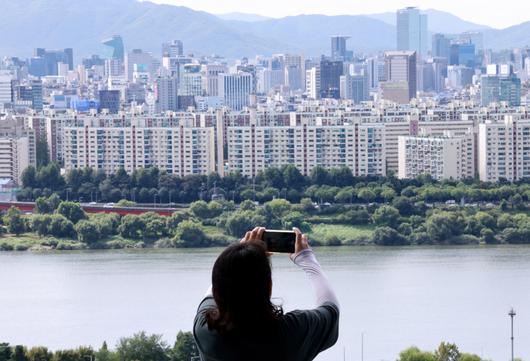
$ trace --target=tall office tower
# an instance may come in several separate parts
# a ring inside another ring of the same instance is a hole
[[[185,64],[183,70],[183,72],[180,79],[179,84],[179,88],[178,95],[183,96],[199,96],[203,95],[201,68],[201,64]]]
[[[12,103],[12,76],[7,73],[3,73],[5,74],[0,73],[0,111],[2,110],[11,103]]]
[[[381,84],[382,98],[388,100],[403,104],[408,103],[412,98],[416,97],[417,83],[416,51],[394,51],[394,52],[385,52],[385,63],[386,81]]]
[[[432,36],[432,53],[433,57],[437,57],[449,59],[450,58],[451,40],[444,34],[437,33]]]
[[[30,80],[29,84],[21,85],[15,85],[13,89],[13,101],[16,105],[18,103],[27,104],[36,111],[43,111],[43,103],[42,82],[39,78],[35,80]]]
[[[463,66],[453,65],[447,67],[447,81],[449,89],[454,89],[458,90],[463,88],[472,84],[474,72],[474,70],[470,68]]]
[[[313,67],[306,71],[306,87],[305,85],[307,96],[311,99],[318,99],[320,95],[320,71],[319,67]]]
[[[481,105],[486,106],[493,102],[506,102],[511,106],[519,106],[521,102],[521,81],[513,72],[511,66],[506,65],[501,67],[501,70],[493,74],[488,67],[488,74],[481,77]]]
[[[288,86],[291,91],[296,90],[301,90],[304,88],[303,84],[302,71],[301,67],[297,65],[287,65],[285,68],[285,79],[284,84]]]
[[[34,67],[37,67],[36,73],[42,73],[41,65],[44,69],[43,75],[58,75],[58,64],[61,63],[68,64],[68,70],[73,70],[73,49],[69,48],[66,48],[62,50],[49,50],[42,48],[35,48],[34,51],[34,57],[32,58],[35,63]],[[35,75],[38,76],[43,76],[41,75]],[[40,58],[41,60],[37,60]]]
[[[340,99],[340,78],[344,72],[344,67],[342,61],[335,61],[324,59],[320,60],[320,98],[327,98]]]
[[[125,53],[124,46],[122,38],[118,35],[115,35],[111,37],[102,41],[102,45],[103,44],[107,46],[112,49],[112,54],[108,57],[119,60],[123,63],[125,59]]]
[[[176,78],[172,77],[167,77],[158,77],[156,81],[155,88],[155,97],[156,101],[155,106],[155,113],[162,113],[168,111],[174,111],[178,110],[178,83]]]
[[[106,77],[115,77],[124,76],[124,69],[122,60],[111,58],[105,60],[105,65],[104,72]]]
[[[351,37],[347,36],[332,36],[331,39],[331,59],[333,60],[337,60],[344,61],[349,60],[349,58],[347,48],[347,40]]]
[[[348,73],[340,77],[340,93],[342,99],[348,99],[352,100],[357,104],[370,99],[369,94],[369,81],[367,73],[363,68],[361,72],[352,74]]]
[[[276,90],[280,87],[285,84],[285,73],[283,69],[273,69],[263,68],[258,70],[256,75],[257,79],[257,93],[267,94],[272,90]]]
[[[219,92],[218,90],[219,97],[223,98],[224,104],[232,110],[238,111],[249,105],[250,101],[250,96],[253,92],[253,79],[251,74],[243,72],[239,72],[234,74],[227,74],[223,73],[219,74]]]
[[[120,105],[121,93],[119,90],[100,90],[99,92],[100,110],[107,109],[110,114],[114,114],[118,113],[120,109]]]
[[[415,178],[420,175],[425,174],[429,174],[432,178],[440,181],[446,179],[459,180],[475,178],[475,156],[474,135],[470,133],[463,137],[455,137],[449,131],[443,136],[399,136],[398,141],[398,178],[403,179]]]
[[[428,35],[429,37],[427,22],[427,15],[420,12],[420,10],[414,7],[408,7],[403,9],[399,9],[396,14],[397,34],[397,50],[402,51],[415,51],[420,56],[427,55],[428,45]]]
[[[477,52],[483,51],[484,50],[484,46],[483,35],[481,32],[465,32],[458,35],[458,41],[461,43],[469,43],[474,45]]]
[[[183,52],[183,42],[179,40],[174,40],[170,43],[163,43],[162,46],[162,57],[176,57],[184,55]]]
[[[380,62],[378,58],[377,57],[373,57],[366,60],[366,64],[368,80],[370,90],[374,90],[378,89],[379,85],[379,66]]]
[[[427,64],[429,64],[432,68],[433,80],[432,78],[433,91],[437,93],[441,92],[445,90],[445,79],[447,75],[448,62],[446,58],[440,57],[434,57],[428,60]]]
[[[462,65],[471,68],[475,68],[475,45],[471,43],[463,43],[457,42],[459,43],[452,43],[450,47],[449,65]]]
[[[201,70],[203,84],[202,86],[204,91],[207,96],[218,96],[219,80],[219,74],[228,72],[227,66],[220,64],[203,64]]]
[[[134,49],[126,54],[125,67],[125,73],[127,81],[132,81],[134,69],[134,66],[137,65],[149,72],[152,77],[155,74],[157,69],[154,69],[153,65],[154,61],[153,56],[149,53],[145,52],[140,49]]]

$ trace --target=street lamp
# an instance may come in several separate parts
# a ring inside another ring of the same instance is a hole
[[[513,329],[514,317],[516,314],[515,310],[512,307],[510,311],[508,314],[510,316],[511,320],[511,360],[514,361],[514,334]]]

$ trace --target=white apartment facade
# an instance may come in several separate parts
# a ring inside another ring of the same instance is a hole
[[[508,115],[505,120],[496,122],[488,121],[478,125],[478,170],[480,181],[495,182],[502,178],[511,181],[516,181],[530,177],[530,119],[518,119]]]
[[[156,167],[181,177],[192,174],[208,174],[216,171],[215,164],[215,132],[213,127],[199,127],[182,124],[177,126],[160,126],[159,124],[152,126],[142,121],[132,121],[130,125],[117,127],[92,125],[88,122],[82,126],[65,127],[63,131],[64,165],[65,170],[88,167],[102,170],[108,175],[123,167],[128,173],[138,168]]]
[[[423,174],[427,174],[431,175],[433,179],[439,180],[448,179],[459,180],[473,178],[475,174],[474,160],[475,156],[474,138],[472,134],[468,134],[462,137],[455,137],[449,133],[444,136],[403,136],[399,137],[398,154],[398,178],[403,179],[414,178]]]

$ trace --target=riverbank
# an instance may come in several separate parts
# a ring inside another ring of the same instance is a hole
[[[149,239],[130,239],[117,235],[112,236],[93,244],[84,243],[72,238],[60,238],[48,236],[40,236],[35,233],[26,233],[22,235],[4,234],[0,239],[0,251],[42,251],[57,250],[62,251],[96,249],[122,249],[145,248],[188,248],[181,247],[170,238],[161,238],[157,240]],[[311,229],[308,233],[313,246],[369,245],[374,243],[370,241],[374,230],[374,226],[368,225],[364,226],[360,225],[356,226],[327,224],[312,224]],[[204,232],[207,237],[216,240],[205,246],[197,248],[206,248],[224,246],[238,239],[226,234],[221,228],[214,226],[204,226]]]

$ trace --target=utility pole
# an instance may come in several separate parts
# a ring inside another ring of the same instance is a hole
[[[364,332],[362,332],[361,335],[361,361],[364,361]]]
[[[513,328],[514,321],[514,317],[516,314],[515,310],[512,308],[508,314],[510,316],[511,320],[511,361],[514,361],[514,326]]]

